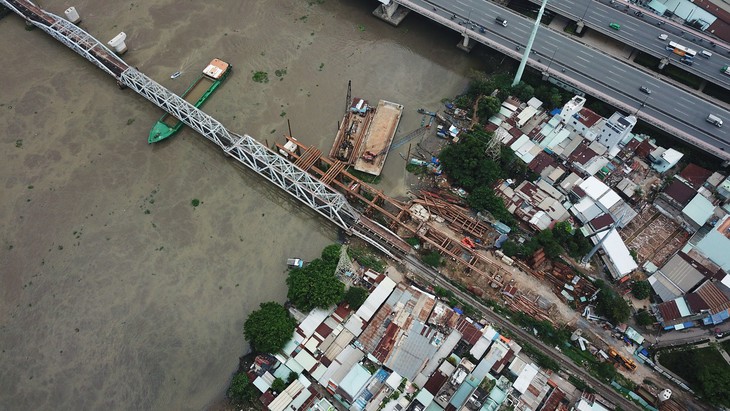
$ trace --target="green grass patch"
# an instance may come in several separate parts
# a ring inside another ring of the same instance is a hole
[[[441,256],[438,252],[434,251],[424,254],[422,257],[422,261],[426,264],[430,266],[435,268],[439,267],[442,263],[442,258]]]
[[[408,237],[410,238],[406,238],[405,241],[412,246],[417,247],[415,246],[420,246],[420,240],[416,237]]]
[[[267,83],[269,82],[268,73],[263,71],[257,71],[253,74],[252,79],[253,81],[259,83]]]
[[[730,406],[730,366],[715,347],[708,347],[697,349],[691,349],[662,352],[659,357],[660,364],[687,381],[697,394],[709,402],[714,404]]]
[[[347,252],[349,256],[357,261],[360,265],[378,272],[383,273],[386,266],[384,261],[380,258],[373,252],[367,248],[363,247],[348,247]]]
[[[557,372],[560,370],[560,366],[558,362],[554,360],[544,352],[528,343],[524,342],[522,344],[522,351],[528,354],[532,358],[533,358],[540,367],[546,368]]]
[[[406,171],[413,174],[418,175],[426,175],[428,172],[427,167],[408,163],[406,166]]]

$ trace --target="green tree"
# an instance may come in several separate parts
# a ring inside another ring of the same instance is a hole
[[[614,379],[617,373],[617,372],[614,366],[611,362],[603,362],[595,366],[595,371],[598,377],[606,381],[610,381]]]
[[[495,97],[489,96],[483,96],[479,101],[477,114],[482,123],[486,123],[487,120],[495,114],[499,112],[501,104],[500,100]]]
[[[725,406],[730,406],[730,390],[727,388],[730,387],[730,372],[727,367],[717,367],[709,364],[701,369],[697,374],[697,379],[699,383],[699,390],[701,395],[711,404],[721,404]]]
[[[650,297],[651,287],[648,281],[636,281],[632,284],[631,291],[635,298],[641,300]]]
[[[323,249],[321,255],[321,259],[326,262],[330,264],[334,264],[336,266],[339,261],[341,248],[341,244],[331,244]]]
[[[349,305],[353,310],[357,310],[364,303],[368,296],[368,291],[360,287],[351,286],[344,295],[344,299]]]
[[[535,95],[535,89],[530,85],[522,81],[512,88],[512,94],[516,96],[519,100],[523,101],[527,101]]]
[[[490,186],[502,176],[502,171],[497,163],[486,157],[485,153],[487,141],[492,138],[492,134],[481,131],[466,133],[459,143],[447,146],[441,151],[439,158],[447,175],[458,185],[469,191],[481,186]]]
[[[247,389],[249,387],[250,381],[246,373],[243,372],[235,374],[227,392],[229,398],[235,401],[240,401],[246,399]]]
[[[639,325],[643,326],[647,326],[653,324],[655,321],[653,317],[648,311],[644,309],[640,309],[637,313],[636,316],[636,320]]]
[[[598,282],[600,290],[598,296],[598,300],[596,305],[596,309],[598,313],[606,317],[612,324],[617,324],[625,322],[630,317],[630,308],[624,299],[615,292],[608,283]]]
[[[508,225],[512,225],[514,222],[514,218],[510,212],[506,208],[502,199],[496,195],[492,189],[486,186],[478,187],[470,193],[467,199],[468,205],[478,211],[488,211],[497,219]]]
[[[422,261],[426,264],[433,267],[439,267],[441,263],[442,259],[441,255],[437,252],[433,251],[422,256]]]
[[[344,285],[336,276],[334,272],[336,268],[336,262],[327,261],[320,259],[315,259],[306,266],[302,268],[296,268],[292,269],[286,281],[288,286],[288,298],[295,307],[302,311],[307,312],[315,308],[326,308],[341,301],[344,295]]]
[[[501,248],[503,252],[506,256],[511,257],[519,255],[521,250],[520,251],[520,246],[516,243],[514,241],[508,240],[503,243]]]
[[[259,309],[251,313],[244,324],[244,335],[255,351],[269,353],[274,353],[280,350],[292,337],[297,322],[291,317],[286,309],[281,305],[274,302],[261,303]]]
[[[279,393],[283,392],[286,388],[286,383],[280,378],[275,378],[273,382],[272,381],[271,389],[275,392]]]

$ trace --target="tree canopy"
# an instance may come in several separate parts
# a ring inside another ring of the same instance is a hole
[[[577,259],[583,256],[589,252],[591,248],[589,240],[584,237],[580,231],[574,231],[568,222],[561,222],[556,224],[553,228],[540,231],[528,241],[521,245],[517,244],[512,241],[506,241],[501,247],[506,256],[518,256],[524,258],[528,258],[534,254],[539,248],[543,248],[546,255],[549,259],[554,259],[566,252],[572,257]]]
[[[496,182],[502,175],[502,171],[497,163],[486,156],[485,152],[488,141],[492,138],[492,134],[480,130],[464,133],[460,143],[446,146],[440,153],[439,158],[447,175],[458,185],[466,190],[471,191],[479,187],[490,186]]]
[[[654,317],[646,310],[644,309],[640,309],[637,313],[635,317],[638,324],[642,326],[647,326],[653,324],[655,321]]]
[[[713,347],[698,348],[669,352],[662,352],[659,357],[662,365],[684,378],[695,391],[709,403],[715,405],[730,406],[730,367],[722,358],[721,354]]]
[[[251,313],[244,324],[244,335],[255,351],[270,353],[274,353],[280,350],[291,338],[297,322],[291,317],[286,309],[281,305],[275,302],[268,302],[261,304],[259,309]]]
[[[638,300],[649,298],[651,291],[651,286],[648,281],[637,281],[632,284],[631,291],[635,298],[640,299]]]
[[[344,295],[344,284],[336,277],[335,272],[337,264],[337,260],[329,261],[322,259],[315,259],[303,268],[295,268],[291,270],[286,281],[288,286],[288,299],[295,307],[302,311],[307,312],[315,308],[326,308],[341,301]]]
[[[226,395],[234,402],[250,401],[258,397],[258,392],[251,384],[246,372],[241,372],[234,375]]]
[[[349,305],[353,310],[357,310],[364,303],[368,296],[368,292],[364,288],[353,286],[347,290],[345,294],[344,299]]]
[[[598,302],[597,300],[596,309],[599,314],[604,316],[614,325],[625,322],[630,317],[630,308],[624,299],[613,290],[609,284],[600,281],[596,283],[599,287]]]

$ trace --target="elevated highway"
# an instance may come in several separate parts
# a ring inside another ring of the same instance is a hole
[[[726,122],[730,121],[730,111],[687,92],[663,80],[652,73],[632,66],[606,53],[577,42],[565,34],[543,26],[535,40],[528,65],[624,111],[718,157],[726,160],[730,159],[730,127],[717,127],[705,121],[708,114],[715,114]],[[479,42],[515,59],[520,59],[534,22],[518,14],[487,1],[475,0],[395,0],[396,4],[418,13],[461,34],[466,42]],[[639,92],[639,86],[646,86],[653,91],[650,96]],[[506,28],[494,21],[499,16],[509,21]]]
[[[720,70],[723,66],[730,65],[730,47],[720,40],[712,40],[707,37],[660,16],[626,2],[606,0],[548,0],[547,9],[576,21],[583,21],[586,27],[616,39],[627,45],[658,58],[666,57],[671,64],[730,90],[730,76],[722,74]],[[690,66],[680,63],[680,57],[664,49],[670,40],[699,52],[694,64]],[[714,54],[709,59],[703,58],[699,55],[700,50],[706,50]],[[614,21],[622,27],[617,32],[608,26]],[[659,34],[668,34],[668,40],[659,40]],[[635,13],[640,11],[644,14],[640,17]],[[540,4],[539,0],[530,0],[536,4]]]

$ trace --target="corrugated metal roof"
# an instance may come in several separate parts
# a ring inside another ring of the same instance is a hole
[[[594,200],[597,200],[607,192],[609,191],[609,187],[604,183],[593,176],[592,176],[579,184],[579,187],[590,197]]]
[[[714,213],[715,206],[706,198],[702,194],[697,194],[682,211],[690,219],[698,226],[703,226]]]
[[[375,313],[386,300],[396,286],[396,282],[388,277],[385,277],[372,293],[368,297],[360,308],[355,312],[359,317],[366,321],[369,321]]]
[[[687,205],[691,199],[695,196],[696,192],[693,188],[687,185],[683,182],[679,180],[675,180],[664,190],[664,194],[665,194],[676,201],[683,206]]]
[[[301,367],[308,372],[314,368],[318,361],[308,352],[305,350],[301,350],[294,358]]]
[[[436,395],[449,377],[438,371],[431,375],[431,376],[428,380],[424,386],[424,391],[427,391],[433,395]]]
[[[711,171],[690,162],[678,175],[683,178],[691,184],[694,188],[698,188],[703,185],[706,180],[713,174]]]
[[[253,381],[253,385],[261,392],[265,392],[270,389],[273,382],[275,378],[272,374],[267,371],[262,375],[257,378]]]
[[[359,363],[355,363],[347,374],[339,384],[339,388],[347,394],[349,395],[350,399],[354,399],[355,395],[363,388],[370,378],[372,374]]]
[[[650,276],[648,280],[654,291],[661,299],[662,301],[667,302],[679,297],[683,294],[682,290],[675,285],[670,282],[659,270]]]
[[[419,391],[415,398],[415,401],[419,402],[421,404],[425,407],[427,407],[432,403],[434,398],[434,394],[430,393],[428,390],[424,389]]]
[[[602,247],[611,262],[619,273],[621,278],[635,270],[638,266],[617,231],[612,231],[608,234],[604,233],[599,233],[594,237],[597,241],[606,236],[606,240],[602,243]]]
[[[359,336],[365,324],[363,320],[357,315],[351,315],[345,325],[345,328],[349,331],[355,336]]]
[[[472,356],[478,360],[481,359],[484,354],[491,344],[492,340],[487,338],[487,337],[483,335],[472,348],[469,352]]]
[[[471,394],[475,389],[470,385],[463,382],[454,394],[449,402],[449,404],[454,406],[457,410],[464,404]]]
[[[307,317],[301,322],[297,328],[299,332],[303,335],[305,339],[310,337],[315,331],[320,324],[326,319],[330,312],[329,310],[325,310],[317,308],[311,311]]]
[[[661,267],[660,272],[674,285],[684,293],[688,292],[704,279],[704,277],[700,271],[687,261],[677,252],[664,266]]]
[[[414,379],[418,372],[428,359],[436,353],[437,347],[431,344],[431,339],[436,331],[429,328],[419,321],[413,321],[410,328],[401,337],[385,364],[387,366],[410,380]]]
[[[538,374],[538,368],[531,364],[528,364],[522,371],[519,375],[514,383],[513,388],[520,392],[524,394],[527,390],[534,377]]]
[[[717,223],[713,229],[698,243],[696,248],[721,268],[726,271],[730,271],[730,253],[726,250],[730,250],[730,225],[730,216],[725,216],[724,219]]]
[[[692,306],[693,312],[698,312],[701,310],[708,310],[713,315],[726,310],[730,307],[730,301],[726,295],[722,293],[718,287],[713,283],[708,281],[703,284],[692,294],[697,295],[702,303],[702,306]]]

